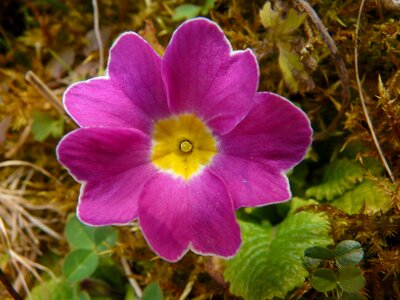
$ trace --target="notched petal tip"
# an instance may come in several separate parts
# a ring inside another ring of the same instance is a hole
[[[257,61],[251,50],[233,51],[231,45],[221,29],[217,24],[206,19],[201,18],[187,21],[176,30],[166,50],[162,66],[162,74],[168,89],[168,100],[171,111],[177,114],[187,112],[194,113],[207,123],[216,134],[226,134],[240,122],[252,107],[259,80],[259,73]]]

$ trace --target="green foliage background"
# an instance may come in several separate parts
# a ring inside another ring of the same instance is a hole
[[[147,246],[136,223],[121,227],[90,228],[80,223],[74,215],[80,187],[57,162],[54,150],[61,136],[76,128],[59,107],[62,95],[68,85],[104,73],[104,67],[99,66],[100,54],[93,29],[93,9],[91,1],[60,0],[0,1],[0,266],[20,294],[29,299],[138,299],[138,289],[143,291],[142,299],[342,299],[400,299],[398,278],[400,269],[399,245],[400,217],[399,195],[400,147],[400,34],[399,7],[391,0],[366,1],[359,25],[359,74],[367,107],[380,145],[393,175],[392,181],[382,163],[368,127],[360,102],[354,67],[355,30],[361,1],[349,0],[308,0],[338,48],[338,54],[332,55],[324,39],[300,1],[190,0],[98,1],[101,33],[106,57],[110,45],[121,32],[129,30],[138,32],[162,55],[172,33],[182,20],[200,15],[208,17],[220,25],[235,49],[252,48],[259,60],[261,77],[259,89],[278,93],[290,99],[308,114],[315,132],[313,144],[304,161],[288,173],[294,197],[290,202],[266,207],[241,209],[237,212],[244,241],[240,252],[228,262],[216,257],[201,257],[191,253],[175,264],[169,264],[156,257]],[[338,256],[344,240],[353,245]],[[28,71],[34,72],[44,85],[39,85]],[[9,299],[9,295],[0,288],[0,299]],[[345,68],[340,71],[335,63],[340,58]]]

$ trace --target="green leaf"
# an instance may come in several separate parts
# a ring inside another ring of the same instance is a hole
[[[161,288],[157,282],[154,282],[150,284],[144,289],[143,294],[141,300],[163,300],[163,294]]]
[[[351,265],[355,265],[357,264],[363,259],[364,253],[360,243],[358,241],[350,240],[344,240],[337,244],[337,245],[335,249],[335,257],[336,261],[339,266]]]
[[[335,256],[334,255],[333,251],[325,247],[316,246],[312,246],[314,247],[307,248],[304,253],[305,256],[317,259],[327,260],[334,259]]]
[[[206,0],[204,6],[203,6],[201,11],[200,14],[205,15],[207,15],[209,11],[213,9],[215,6],[215,0]]]
[[[278,63],[282,73],[284,81],[289,88],[293,92],[298,92],[298,83],[295,75],[305,74],[305,72],[299,55],[287,49],[291,47],[281,43],[278,45],[279,53]]]
[[[38,112],[33,113],[33,117],[32,132],[35,140],[41,142],[43,141],[51,135],[54,137],[59,137],[63,134],[64,130],[64,118],[56,119],[51,118],[50,116],[44,113]]]
[[[103,251],[109,249],[110,246],[115,246],[118,239],[118,233],[115,228],[114,228],[110,226],[105,226],[107,227],[96,227],[95,230],[95,234],[94,239],[95,237],[95,242],[98,251]]]
[[[379,211],[380,210],[387,210],[388,206],[386,205],[390,198],[376,183],[370,180],[364,180],[363,182],[357,185],[352,189],[348,191],[340,197],[334,200],[331,204],[339,208],[349,214],[359,213],[362,208],[364,208],[366,212],[370,213]]]
[[[77,215],[71,215],[68,219],[66,225],[65,232],[66,238],[71,248],[82,249],[93,249],[95,245],[95,232],[96,228],[87,226],[80,222],[76,216]]]
[[[267,1],[264,5],[262,9],[260,11],[260,17],[262,25],[266,28],[277,28],[280,21],[280,18],[279,13],[272,9],[271,4],[271,2]]]
[[[78,296],[77,300],[90,300],[91,298],[88,292],[86,291],[80,291],[78,295]]]
[[[291,8],[283,22],[282,27],[282,33],[285,34],[290,34],[298,28],[299,28],[304,21],[306,17],[306,14],[303,14],[299,15],[296,11]]]
[[[127,285],[125,291],[126,289],[126,292],[124,300],[134,300],[136,299],[134,290],[133,289],[131,285]]]
[[[316,259],[305,256],[303,259],[303,264],[307,270],[311,273],[315,272],[316,269],[320,266],[321,262],[321,260],[320,259]]]
[[[320,292],[327,292],[332,290],[336,288],[337,286],[337,277],[336,273],[332,270],[323,268],[319,268],[321,269],[316,270],[311,279],[311,284],[314,289]]]
[[[173,17],[172,15],[172,20],[174,21],[178,21],[186,19],[190,19],[195,17],[199,15],[202,9],[202,7],[197,5],[189,4],[183,4],[185,5],[181,5],[176,8]]]
[[[71,248],[78,249],[95,249],[101,252],[116,244],[118,238],[118,234],[115,228],[110,226],[100,227],[91,227],[86,225],[79,221],[75,215],[72,215],[67,221],[65,232],[66,237],[69,244]]]
[[[69,281],[74,282],[80,281],[90,276],[95,271],[97,267],[99,262],[99,258],[97,254],[91,250],[85,249],[78,249],[71,252],[66,256],[63,267],[63,272],[65,276]]]
[[[314,198],[318,200],[323,200],[325,199],[329,201],[341,195],[350,189],[355,186],[355,184],[363,179],[363,167],[357,162],[344,158],[342,159],[337,159],[327,166],[324,173],[323,179],[321,184],[313,186],[306,191],[306,196]]]
[[[31,292],[32,300],[52,300],[69,299],[73,299],[74,290],[77,288],[76,285],[71,285],[66,281],[62,279],[53,279],[48,281],[44,281],[38,285],[33,288]],[[26,299],[30,299],[29,297]]]
[[[304,266],[302,260],[305,249],[315,245],[324,246],[333,243],[328,235],[328,223],[321,215],[307,212],[293,213],[296,208],[313,202],[296,199],[292,201],[291,211],[287,218],[279,225],[273,228],[269,226],[260,226],[252,223],[240,222],[243,238],[243,242],[239,253],[232,259],[226,262],[225,277],[231,283],[230,288],[233,293],[248,299],[261,299],[277,297],[284,298],[288,291],[303,284],[308,272]]]
[[[365,280],[360,269],[354,266],[349,265],[343,267],[339,269],[338,276],[338,283],[341,288],[346,292],[351,293],[356,293],[360,291],[365,285]]]

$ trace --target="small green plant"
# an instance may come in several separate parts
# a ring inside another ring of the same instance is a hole
[[[205,2],[203,6],[201,6],[193,4],[184,4],[177,7],[172,18],[173,21],[179,21],[187,19],[190,19],[200,15],[207,15],[209,11],[209,10],[213,9],[215,4],[215,0],[205,0]]]
[[[41,142],[48,138],[50,135],[55,138],[58,138],[62,136],[64,132],[64,126],[65,120],[63,116],[57,119],[52,118],[52,117],[45,113],[39,112],[34,112],[33,117],[32,132],[35,140]]]
[[[33,300],[46,300],[69,299],[77,300],[90,299],[90,294],[85,290],[81,289],[80,283],[94,274],[99,269],[110,263],[109,250],[116,245],[118,238],[118,232],[113,227],[99,227],[95,228],[84,225],[73,214],[68,217],[65,229],[65,234],[70,250],[63,262],[61,274],[58,274],[49,280],[43,282],[35,287],[32,292],[32,296]]]
[[[304,67],[300,56],[293,48],[292,43],[295,31],[300,27],[306,18],[306,14],[298,14],[294,9],[290,8],[284,18],[283,15],[285,14],[283,8],[277,3],[273,9],[270,1],[267,1],[259,12],[262,25],[267,29],[267,39],[273,42],[279,53],[278,62],[283,78],[283,80],[292,92],[297,92],[299,88],[299,79],[306,81],[311,80]]]
[[[364,299],[360,292],[365,285],[365,279],[358,264],[363,260],[364,252],[359,242],[354,240],[345,240],[338,243],[333,250],[323,247],[315,246],[306,249],[304,253],[306,267],[312,272],[311,280],[311,284],[314,289],[323,293],[335,291],[342,295],[343,299]]]

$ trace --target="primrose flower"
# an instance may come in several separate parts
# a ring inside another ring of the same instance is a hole
[[[241,243],[240,229],[235,217],[235,210],[241,207],[251,207],[281,202],[291,198],[288,180],[284,173],[302,160],[311,141],[312,130],[305,114],[283,97],[267,92],[257,92],[259,73],[256,57],[251,50],[233,51],[223,32],[215,23],[203,18],[198,18],[183,23],[174,33],[162,59],[143,38],[132,32],[123,33],[112,46],[106,76],[77,83],[68,88],[64,96],[64,104],[67,111],[80,127],[63,138],[57,149],[58,159],[82,185],[77,212],[80,221],[93,226],[125,224],[137,218],[147,242],[157,254],[168,261],[177,261],[190,249],[199,254],[231,257],[237,252]]]

